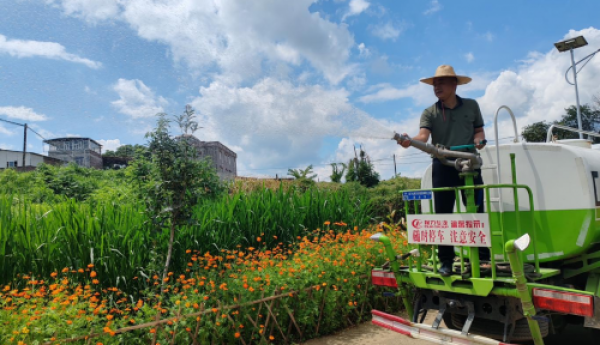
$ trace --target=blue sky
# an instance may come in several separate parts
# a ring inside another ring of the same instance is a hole
[[[145,144],[144,133],[153,127],[155,113],[180,114],[188,102],[196,108],[202,128],[196,134],[201,140],[220,140],[238,153],[238,174],[245,176],[270,176],[286,174],[287,169],[314,165],[320,179],[327,179],[330,169],[327,163],[346,161],[353,156],[353,145],[363,145],[385,179],[393,174],[392,154],[397,154],[399,173],[411,176],[419,175],[427,165],[427,156],[397,147],[392,141],[376,139],[392,131],[416,133],[421,111],[436,100],[430,88],[417,80],[432,75],[439,64],[452,64],[458,73],[471,76],[475,81],[459,90],[460,95],[478,99],[484,114],[488,139],[493,137],[493,115],[500,105],[508,105],[517,113],[519,128],[530,122],[560,118],[565,107],[574,103],[574,90],[562,78],[570,62],[568,55],[553,51],[553,43],[568,37],[584,34],[590,45],[575,52],[579,58],[600,47],[600,33],[597,22],[600,4],[595,1],[480,1],[260,0],[18,0],[0,2],[0,119],[28,123],[44,137],[85,136],[102,142],[108,150],[123,144]],[[599,93],[600,60],[592,60],[580,75],[582,103],[592,102]],[[22,144],[22,128],[0,122],[0,148],[19,150]],[[45,152],[40,139],[29,135],[30,151]],[[510,127],[501,120],[500,138],[510,137]]]

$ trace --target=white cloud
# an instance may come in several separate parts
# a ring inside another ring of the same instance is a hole
[[[96,141],[103,146],[102,147],[103,152],[105,152],[108,150],[115,151],[118,147],[122,146],[120,139],[101,139]]]
[[[14,150],[15,148],[15,146],[11,144],[4,143],[0,143],[0,149],[7,150]],[[0,133],[2,133],[1,130]]]
[[[443,8],[441,4],[440,4],[438,0],[431,0],[429,8],[425,11],[424,10],[423,14],[428,15],[432,14],[439,11]]]
[[[359,56],[363,57],[367,57],[371,55],[371,53],[369,49],[367,48],[366,47],[364,43],[360,43],[358,46],[359,52]]]
[[[430,105],[436,101],[433,91],[432,86],[418,82],[417,83],[400,88],[395,87],[387,83],[375,85],[368,89],[367,94],[357,99],[363,103],[371,103],[382,102],[406,98],[411,98],[416,106],[422,106]],[[461,95],[467,95],[471,92],[485,90],[492,80],[492,76],[497,75],[494,73],[476,73],[471,76],[473,81],[467,85],[459,86],[457,93]],[[460,71],[456,74],[461,74]]]
[[[488,31],[482,35],[483,38],[489,42],[492,42],[493,41],[495,37],[491,32]]]
[[[93,23],[100,21],[114,18],[118,16],[121,9],[120,0],[64,0],[60,1],[54,0],[47,0],[47,2],[61,6],[66,15],[78,17]]]
[[[42,57],[51,59],[62,60],[83,64],[90,68],[97,69],[103,65],[99,62],[93,61],[67,52],[65,47],[58,43],[26,40],[8,39],[5,35],[0,35],[0,54],[8,54],[8,55],[20,58],[31,57]]]
[[[374,58],[370,64],[370,67],[372,73],[383,75],[387,75],[392,72],[392,68],[391,68],[389,63],[388,62],[388,56],[387,58],[386,54],[375,59]]]
[[[169,48],[175,61],[184,63],[195,72],[213,71],[215,67],[232,83],[258,78],[261,74],[261,66],[264,61],[281,61],[295,66],[306,60],[333,84],[337,84],[352,72],[352,66],[347,63],[354,40],[346,25],[332,22],[324,18],[317,12],[310,12],[309,8],[316,0],[279,1],[275,0],[257,1],[237,0],[225,1],[209,0],[203,1],[149,0],[109,1],[109,5],[100,6],[101,0],[95,0],[93,6],[82,0],[61,0],[61,4],[66,14],[78,16],[93,22],[102,19],[124,20],[141,38],[166,44]]]
[[[89,94],[92,95],[96,95],[97,93],[97,92],[93,90],[88,86],[87,85],[84,87],[84,91]]]
[[[363,103],[368,103],[381,102],[400,99],[403,98],[412,98],[417,105],[424,105],[435,102],[433,95],[432,87],[422,83],[417,83],[400,89],[392,86],[389,84],[381,84],[371,89],[372,92],[375,88],[377,91],[366,95],[359,98],[359,101]]]
[[[381,39],[385,40],[389,39],[395,41],[404,30],[404,25],[395,26],[390,22],[380,25],[375,26],[371,28],[371,33],[375,36]]]
[[[205,87],[200,87],[200,96],[191,103],[202,116],[199,120],[204,129],[198,131],[197,136],[203,140],[219,140],[231,147],[244,147],[244,152],[238,156],[238,162],[248,169],[275,167],[289,168],[316,163],[323,141],[327,137],[363,136],[391,138],[390,129],[380,124],[365,113],[354,108],[348,101],[349,92],[342,88],[330,88],[319,85],[296,85],[288,81],[266,78],[249,87],[235,87],[216,81]]]
[[[464,55],[464,56],[468,63],[474,62],[475,58],[472,52],[470,52]]]
[[[365,0],[350,0],[348,10],[344,16],[343,15],[342,22],[346,18],[350,16],[358,15],[359,14],[366,10],[370,5],[370,3]]]
[[[8,129],[2,124],[0,124],[0,134],[8,136],[10,136],[14,135],[14,132]]]
[[[47,115],[36,113],[32,108],[27,108],[23,106],[18,107],[8,106],[0,107],[0,115],[6,116],[10,118],[17,119],[25,121],[44,121],[48,119]]]
[[[570,65],[570,59],[568,53],[560,53],[554,49],[550,49],[547,53],[531,53],[526,60],[516,69],[503,71],[486,87],[484,95],[478,99],[487,124],[488,137],[493,133],[493,116],[498,108],[502,105],[508,105],[516,115],[519,132],[525,125],[539,121],[552,121],[558,119],[565,113],[564,109],[575,104],[575,94],[574,87],[566,83],[564,76],[565,72]],[[581,104],[589,103],[594,101],[594,97],[600,95],[600,86],[597,81],[600,77],[600,60],[593,58],[582,72],[578,74],[578,82]],[[585,36],[590,45],[578,49],[576,55],[580,58],[592,52],[596,47],[600,46],[600,30],[592,28],[576,31],[572,30],[564,36],[564,39],[581,35]],[[504,120],[509,116],[504,113],[499,119],[500,137],[512,136],[512,126],[508,120]]]
[[[153,91],[140,80],[136,79],[130,80],[120,78],[112,88],[119,94],[120,99],[112,102],[112,105],[116,107],[118,111],[133,118],[139,118],[152,117],[161,112],[164,112],[163,106],[167,104],[167,100],[160,96],[156,96]]]
[[[34,123],[29,126],[32,128],[43,137],[47,139],[49,139],[63,136],[65,135],[59,135],[53,132],[47,130]]]

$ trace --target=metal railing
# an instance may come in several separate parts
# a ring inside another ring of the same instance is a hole
[[[512,189],[515,212],[515,222],[516,238],[530,232],[533,245],[535,272],[540,274],[540,269],[536,237],[537,239],[537,228],[535,220],[533,193],[530,187],[526,185],[517,184],[516,178],[515,155],[511,153],[511,164],[513,180],[511,184],[473,185],[474,186],[431,188],[405,191],[406,192],[418,191],[443,192],[454,192],[456,209],[457,213],[466,213],[462,211],[462,195],[461,191],[483,189],[485,194],[485,213],[491,216],[492,212],[490,193],[490,189]],[[505,261],[507,261],[507,255],[504,249],[504,245],[508,240],[504,227],[504,222],[502,219],[504,212],[500,212],[499,230],[491,229],[490,263],[492,279],[496,281],[497,275],[496,260],[494,250],[494,238],[501,236],[501,241],[500,246]],[[529,211],[521,211],[519,205],[518,190],[524,190],[527,192],[529,201]],[[467,247],[472,249],[470,261],[472,278],[481,278],[479,267],[474,268],[473,261],[473,255],[478,256],[477,247]],[[532,231],[522,231],[521,218],[521,212],[529,212],[532,229]],[[422,255],[416,256],[416,267],[413,267],[412,260],[408,260],[408,267],[411,272],[414,268],[418,272],[423,272]],[[455,245],[454,247],[459,249],[459,253],[461,272],[465,272],[464,247]],[[438,245],[432,245],[432,259],[433,272],[437,274],[437,257],[435,254]],[[413,207],[416,214],[420,214],[421,210],[421,200],[413,200]],[[409,203],[412,201],[404,201],[405,215],[409,215]],[[433,200],[429,198],[429,213],[434,214]],[[423,250],[422,244],[416,244],[416,247],[421,254]]]
[[[549,127],[547,134],[546,141],[547,142],[551,142],[552,140],[552,131],[555,127],[556,128],[573,132],[578,133],[585,134],[589,136],[600,137],[600,133],[591,132],[589,131],[580,130],[576,128],[569,127],[555,124],[554,124]]]

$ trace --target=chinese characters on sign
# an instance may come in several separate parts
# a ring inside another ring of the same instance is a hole
[[[489,218],[487,214],[482,214],[462,213],[464,214],[412,215],[408,215],[408,229],[409,243],[418,244],[450,245],[480,247],[490,247],[491,243],[489,222]]]

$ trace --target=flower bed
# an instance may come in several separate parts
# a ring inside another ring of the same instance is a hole
[[[171,274],[163,283],[158,276],[131,278],[144,279],[154,288],[144,291],[142,299],[129,296],[115,287],[100,287],[98,273],[93,265],[77,270],[66,268],[43,280],[38,277],[22,276],[18,278],[28,282],[28,287],[18,290],[6,285],[0,295],[0,343],[30,344],[37,343],[62,344],[68,342],[78,342],[84,344],[149,344],[262,343],[266,342],[285,343],[326,334],[360,321],[375,303],[384,303],[379,289],[370,285],[370,268],[384,261],[383,247],[369,240],[372,233],[382,229],[358,230],[337,233],[329,229],[328,221],[324,230],[314,230],[314,238],[300,237],[294,246],[285,246],[281,243],[272,249],[247,247],[234,250],[222,250],[220,255],[203,254],[191,249],[185,252],[189,259],[185,274]],[[398,229],[386,232],[400,253],[406,244],[402,234]],[[399,308],[398,298],[390,300],[389,308]],[[256,241],[263,244],[266,239],[258,237]],[[165,290],[161,296],[160,287],[164,282]],[[335,227],[346,226],[336,222]]]

